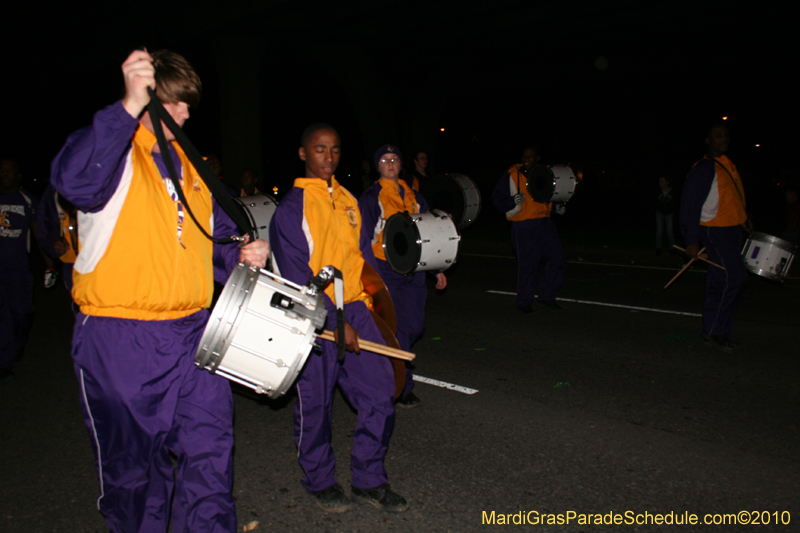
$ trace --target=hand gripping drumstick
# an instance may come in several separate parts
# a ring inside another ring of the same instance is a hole
[[[723,270],[727,270],[724,267],[705,258],[701,257],[700,256],[700,252],[701,253],[705,250],[705,246],[703,249],[698,252],[698,256],[697,259],[699,259],[707,263],[717,267]],[[676,245],[673,245],[673,247],[685,253],[686,250]]]
[[[391,357],[408,361],[413,361],[415,358],[415,354],[368,341],[359,338],[359,346],[363,349]],[[329,330],[324,330],[321,334],[317,335],[318,338],[330,341],[335,341],[333,332]]]
[[[688,269],[697,258],[692,258],[664,287],[663,290],[667,289],[674,281]],[[704,246],[698,253],[698,255],[706,250]]]

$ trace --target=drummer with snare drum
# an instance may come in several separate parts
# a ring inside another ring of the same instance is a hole
[[[202,83],[192,67],[182,56],[165,50],[152,53],[137,49],[122,64],[125,98],[96,113],[93,124],[72,134],[52,164],[51,184],[79,210],[81,250],[74,267],[73,299],[80,307],[74,331],[72,355],[81,393],[83,413],[97,461],[100,492],[97,504],[112,531],[166,531],[171,522],[173,531],[237,532],[233,488],[233,399],[228,381],[196,367],[193,357],[208,317],[214,273],[222,282],[239,261],[263,268],[268,251],[267,242],[258,239],[242,247],[210,241],[203,231],[219,239],[237,232],[233,220],[222,210],[184,148],[173,142],[176,133],[167,129],[162,151],[153,129],[158,122],[145,107],[150,103],[150,86],[179,128],[189,117],[189,108],[199,102]],[[167,177],[168,158],[174,162],[185,202]],[[177,455],[177,477],[174,481],[171,454]],[[184,215],[190,208],[197,222]]]
[[[532,313],[534,303],[551,311],[560,311],[561,307],[555,302],[558,292],[565,278],[566,256],[559,239],[555,226],[550,219],[551,210],[563,215],[563,204],[536,202],[529,192],[528,179],[540,159],[539,150],[535,147],[531,146],[524,149],[521,164],[513,164],[498,182],[492,194],[492,199],[496,208],[505,213],[507,219],[512,222],[511,234],[513,247],[517,256],[518,264],[518,274],[516,308],[523,313]],[[535,297],[537,274],[540,263],[544,263],[539,285],[538,301]]]
[[[746,278],[746,270],[741,255],[743,244],[742,228],[751,231],[752,225],[747,214],[743,184],[736,167],[725,155],[729,147],[730,137],[727,125],[718,124],[709,128],[705,141],[708,146],[708,154],[694,165],[687,176],[682,194],[680,210],[680,226],[685,242],[687,255],[696,259],[701,242],[710,260],[725,267],[708,269],[703,317],[702,337],[711,346],[726,352],[732,352],[739,345],[730,339],[733,329],[733,322]]]
[[[377,150],[374,157],[375,166],[379,170],[380,178],[359,199],[359,205],[362,215],[362,234],[370,239],[377,262],[379,274],[388,288],[394,303],[397,320],[397,331],[396,336],[402,350],[409,351],[414,343],[421,337],[424,327],[425,308],[427,296],[426,277],[424,272],[416,272],[409,275],[405,275],[395,272],[389,264],[383,246],[383,235],[387,220],[396,213],[407,212],[411,214],[428,212],[428,206],[423,196],[414,191],[405,180],[398,178],[402,165],[402,154],[396,146],[387,144]],[[405,408],[415,407],[421,402],[413,392],[414,381],[411,368],[407,364],[404,390],[396,402],[397,406]],[[446,288],[447,281],[443,272],[434,273],[436,280],[436,288],[440,290]]]

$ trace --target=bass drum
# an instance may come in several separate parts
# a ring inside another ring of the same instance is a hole
[[[576,178],[571,168],[566,165],[555,165],[549,166],[541,165],[537,165],[531,170],[527,184],[528,192],[535,201],[541,203],[565,203],[571,198],[574,193],[576,185]]]
[[[262,239],[268,242],[269,240],[268,230],[271,219],[275,212],[278,205],[277,201],[269,196],[261,194],[258,194],[245,197],[234,197],[234,200],[242,205],[253,229],[256,239]]]
[[[458,174],[450,174],[443,176],[438,176],[430,180],[425,186],[422,192],[431,210],[440,210],[450,214],[457,228],[461,230],[472,224],[478,217],[481,207],[481,197],[479,189],[473,180],[466,175]]]
[[[229,278],[207,324],[195,356],[195,363],[200,367],[273,398],[285,395],[303,367],[316,338],[316,330],[323,327],[327,316],[322,293],[314,294],[306,287],[302,287],[265,270],[258,270],[239,263]]]
[[[783,282],[788,273],[798,246],[789,242],[767,234],[758,232],[752,232],[744,245],[742,252],[745,268],[755,274],[776,281]]]
[[[388,219],[385,226],[383,246],[387,261],[394,271],[404,275],[433,270],[444,271],[456,262],[461,238],[453,221],[447,214],[430,213],[397,213]]]

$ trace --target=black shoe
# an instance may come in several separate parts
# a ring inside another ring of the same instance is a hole
[[[407,409],[413,408],[419,405],[421,401],[413,392],[409,392],[409,393],[401,395],[396,401],[396,406]]]
[[[735,349],[739,347],[738,343],[734,343],[724,336],[701,336],[707,345],[715,348],[726,353],[732,353]]]
[[[353,499],[360,503],[368,503],[381,510],[388,512],[405,512],[409,507],[408,502],[401,496],[391,490],[389,483],[385,483],[375,488],[369,489],[359,489],[351,486]]]
[[[554,301],[549,301],[537,300],[537,305],[548,309],[553,312],[558,312],[563,310],[561,306],[560,306]]]
[[[532,305],[528,305],[524,306],[515,308],[520,312],[524,314],[529,314],[533,312],[533,308]]]
[[[353,505],[350,499],[348,498],[340,484],[336,483],[320,491],[309,493],[315,498],[317,503],[325,512],[334,513],[343,513],[351,509]]]
[[[0,370],[0,380],[4,380],[10,378],[15,377],[15,374],[11,368],[12,367],[6,367],[1,369]]]

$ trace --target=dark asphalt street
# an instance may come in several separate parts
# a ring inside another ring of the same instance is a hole
[[[800,531],[800,431],[798,427],[800,380],[797,339],[800,323],[800,281],[796,276],[781,285],[750,275],[738,318],[735,338],[743,347],[729,355],[703,345],[698,336],[703,293],[703,268],[690,270],[666,292],[660,290],[681,265],[678,257],[654,257],[649,246],[625,246],[565,230],[561,233],[569,260],[561,314],[538,309],[530,316],[516,313],[513,300],[516,270],[505,227],[497,223],[466,229],[458,264],[448,272],[450,284],[444,295],[430,294],[426,335],[415,347],[418,375],[478,390],[472,395],[420,383],[415,389],[423,403],[414,410],[399,410],[386,466],[394,489],[411,500],[411,509],[400,516],[361,506],[343,515],[325,515],[303,491],[292,436],[292,395],[275,402],[236,387],[236,430],[235,485],[240,527],[257,520],[258,531],[473,531],[498,528],[484,523],[487,518],[542,515],[575,513],[569,524],[507,526],[528,531]],[[0,382],[3,460],[0,466],[0,530],[11,532],[104,532],[106,524],[94,506],[98,491],[92,454],[78,403],[78,388],[69,357],[71,317],[66,291],[36,292],[37,320],[23,360],[16,366],[16,377]],[[577,516],[617,514],[641,520],[645,513],[678,516],[741,513],[770,525],[579,525]],[[334,410],[334,440],[342,486],[350,485],[348,462],[355,416],[339,395]],[[575,300],[687,313],[679,314],[579,303]]]

